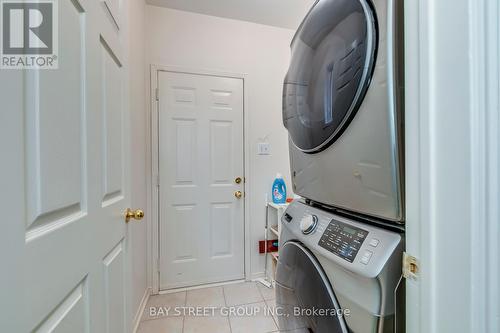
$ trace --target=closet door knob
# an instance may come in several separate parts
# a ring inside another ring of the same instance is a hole
[[[127,223],[131,220],[129,219],[141,220],[144,216],[144,212],[141,210],[140,209],[132,210],[130,208],[126,208],[128,209],[125,212],[125,222]]]

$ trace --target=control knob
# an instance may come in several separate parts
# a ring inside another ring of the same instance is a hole
[[[302,218],[302,219],[300,223],[300,228],[302,232],[302,233],[307,235],[312,233],[316,228],[318,223],[318,217],[315,215],[307,215]]]

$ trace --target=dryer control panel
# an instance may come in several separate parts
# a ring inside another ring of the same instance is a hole
[[[318,245],[344,259],[352,263],[368,234],[368,231],[347,224],[336,220],[332,220],[327,227],[319,241]]]

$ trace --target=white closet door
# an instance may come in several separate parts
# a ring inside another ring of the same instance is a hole
[[[2,257],[6,255],[13,264],[11,270],[2,272],[2,294],[1,313],[10,304],[19,306],[8,317],[0,319],[0,332],[101,332],[118,333],[129,332],[125,309],[126,287],[126,226],[122,214],[129,204],[128,181],[129,175],[128,114],[124,88],[125,71],[122,46],[123,34],[120,14],[124,5],[123,1],[110,6],[100,1],[73,0],[58,2],[59,68],[54,70],[0,70],[1,118],[4,130],[1,134],[3,160],[1,171],[2,186],[1,199],[3,211],[8,208],[11,215],[2,221],[3,229],[0,238]]]

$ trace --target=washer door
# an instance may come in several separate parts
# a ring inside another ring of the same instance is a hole
[[[289,241],[280,249],[276,277],[276,300],[277,314],[280,330],[308,329],[312,333],[348,333],[347,326],[342,316],[341,310],[328,280],[320,265],[311,252],[299,243],[294,241]]]
[[[312,153],[325,149],[337,139],[347,127],[361,104],[368,88],[375,64],[377,40],[376,17],[368,0],[318,0],[310,11],[299,28],[292,42],[292,55],[290,67],[284,82],[283,99],[283,116],[284,126],[288,129],[291,140],[296,147],[302,151]]]

